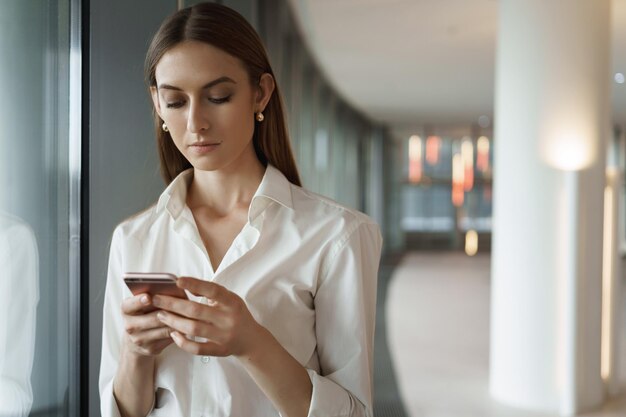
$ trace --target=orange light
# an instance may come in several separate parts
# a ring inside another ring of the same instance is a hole
[[[477,142],[477,155],[476,168],[480,171],[484,173],[489,169],[489,159],[490,145],[489,140],[486,136],[481,136]]]
[[[462,206],[464,201],[464,182],[465,174],[462,155],[457,153],[453,156],[452,195],[452,203],[457,207]]]
[[[464,191],[462,187],[460,187],[454,186],[452,190],[452,202],[455,207],[460,207],[463,205],[464,201]]]
[[[434,165],[438,164],[441,145],[441,138],[438,136],[429,136],[426,141],[426,160],[430,165]]]
[[[416,135],[412,135],[409,140],[409,181],[413,183],[417,183],[421,180],[422,174],[422,141],[420,137]]]
[[[465,137],[462,143],[461,151],[463,163],[464,175],[464,191],[469,191],[473,188],[474,180],[474,164],[473,160],[474,152],[474,148],[473,143],[469,137]]]

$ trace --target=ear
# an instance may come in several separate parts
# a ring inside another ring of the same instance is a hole
[[[156,86],[151,86],[150,89],[151,96],[155,110],[161,119],[163,119],[161,115],[161,110],[160,103],[158,95],[158,90]]]
[[[274,79],[270,73],[264,73],[260,78],[257,91],[255,102],[255,112],[262,112],[265,108],[271,97],[273,93],[275,88],[275,84]]]

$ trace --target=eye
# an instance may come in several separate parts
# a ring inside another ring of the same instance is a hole
[[[221,104],[230,101],[231,96],[224,96],[226,97],[216,98],[209,98],[209,101],[215,104]]]
[[[172,102],[166,103],[166,108],[179,108],[183,106],[184,104],[184,102],[182,101],[175,101],[177,102]]]

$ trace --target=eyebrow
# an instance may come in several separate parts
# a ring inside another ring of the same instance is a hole
[[[226,76],[223,76],[208,83],[203,86],[202,89],[207,89],[221,83],[228,82],[235,84],[236,84],[236,82],[230,78]],[[158,86],[158,89],[167,89],[179,91],[184,91],[180,88],[172,85],[166,84],[162,84]]]

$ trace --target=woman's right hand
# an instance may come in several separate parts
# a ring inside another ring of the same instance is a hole
[[[154,400],[154,380],[156,356],[174,341],[170,338],[170,329],[155,317],[158,312],[152,304],[152,298],[147,294],[140,294],[123,300],[121,308],[124,324],[124,330],[122,349],[119,360],[119,364],[113,386],[113,394],[122,417],[144,416],[149,413]]]
[[[155,356],[159,354],[169,345],[174,342],[170,336],[171,329],[157,319],[158,310],[152,305],[152,297],[148,294],[141,294],[124,299],[121,306],[125,329],[124,342],[124,346],[128,353],[145,356]]]

